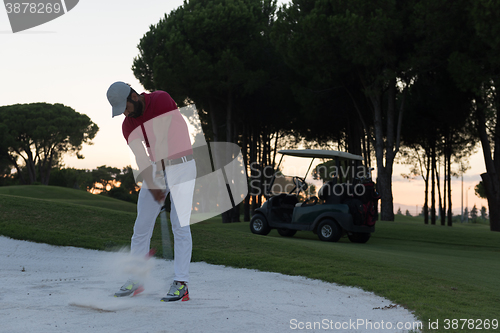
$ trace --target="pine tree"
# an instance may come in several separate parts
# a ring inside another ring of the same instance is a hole
[[[489,217],[487,215],[487,211],[486,207],[482,206],[480,211],[481,217],[484,221],[485,220]]]
[[[477,221],[476,220],[478,216],[478,210],[476,206],[477,205],[474,205],[470,213],[470,217],[473,221]]]

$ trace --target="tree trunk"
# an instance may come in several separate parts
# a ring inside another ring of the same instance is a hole
[[[250,221],[251,217],[250,210],[250,195],[246,195],[248,196],[244,199],[244,221],[246,222]]]
[[[233,92],[229,91],[227,96],[226,107],[226,142],[229,142],[237,144],[237,127],[233,120],[233,98],[232,93]],[[240,217],[239,215],[240,209],[238,204],[228,211],[222,215],[223,223],[240,222]],[[231,161],[236,156],[231,156],[231,152],[232,151],[228,150],[226,158],[227,161]],[[229,190],[229,184],[227,184],[228,192]]]
[[[26,183],[26,181],[22,172],[16,160],[14,159],[9,155],[8,154],[8,159],[14,166],[16,168],[17,174],[21,182],[21,184],[25,185]]]
[[[394,221],[394,213],[391,180],[392,172],[388,173],[384,164],[384,145],[382,119],[382,107],[380,101],[380,96],[376,95],[371,98],[374,109],[374,119],[375,143],[377,166],[377,190],[381,196],[381,220],[386,221]],[[387,159],[385,163],[388,163]]]
[[[428,203],[429,183],[430,163],[430,154],[426,149],[426,167],[425,188],[425,193],[423,210],[424,218],[424,224],[428,224],[429,222],[429,214]]]
[[[243,133],[242,150],[243,160],[247,181],[251,179],[249,173],[248,167],[250,158],[249,149],[248,144],[249,146],[249,135],[248,126],[244,125],[243,126]],[[244,221],[250,221],[250,198],[251,194],[249,193],[244,200],[243,213],[244,217]]]
[[[448,223],[447,225],[451,227],[452,225],[452,201],[451,180],[451,143],[448,143],[448,149],[447,153],[448,161],[447,166],[448,170],[447,174],[448,190]]]
[[[363,144],[362,134],[360,133],[364,132],[359,124],[360,123],[349,121],[349,131],[348,144],[349,148],[348,152],[349,152],[356,155],[362,155],[362,142]]]
[[[234,208],[230,210],[231,214],[231,222],[241,222],[240,215],[240,208],[241,204],[239,204],[234,207]]]
[[[44,178],[42,180],[42,184],[44,185],[48,185],[49,183],[50,176],[51,170],[52,168],[49,167],[44,173]]]
[[[39,161],[39,162],[41,166],[40,171],[39,171],[41,179],[41,183],[44,185],[48,185],[50,177],[50,175],[53,163],[54,154],[54,150],[50,149],[49,155],[44,158],[43,162]]]
[[[395,121],[396,117],[396,80],[395,78],[390,81],[388,88],[386,123],[385,127],[387,130],[386,135],[384,135],[384,126],[382,126],[382,114],[381,95],[376,93],[369,94],[373,106],[374,118],[375,143],[377,163],[377,189],[381,195],[381,220],[390,221],[394,221],[394,212],[392,188],[392,177],[394,160],[399,150],[400,140],[400,136],[404,106],[404,94],[403,96],[399,111],[397,126]],[[386,139],[384,148],[384,136]],[[385,157],[385,166],[384,163],[384,155]]]
[[[432,162],[431,171],[431,225],[435,225],[436,223],[436,213],[435,202],[436,204],[435,195],[435,175],[436,161],[434,141],[433,140],[433,145],[431,149],[431,164]]]
[[[232,210],[233,211],[232,218],[232,222],[241,222],[241,219],[240,214],[242,203],[238,203]],[[232,142],[238,145],[239,143],[239,138],[238,125],[240,124],[234,123],[232,128],[232,133],[233,137],[232,138]],[[229,154],[231,155],[231,159],[230,160],[232,161],[237,158],[237,155],[235,155]]]
[[[392,172],[386,172],[385,168],[378,172],[377,185],[377,190],[382,198],[386,198],[385,200],[381,200],[381,220],[386,221],[394,221],[393,201],[392,186],[391,178],[392,176]]]
[[[272,148],[272,156],[270,162],[270,166],[274,169],[276,165],[277,148],[278,146],[279,131],[276,131],[274,134],[274,145]]]
[[[230,209],[227,211],[222,213],[221,215],[222,219],[222,223],[231,223],[232,219],[232,210],[234,209]]]
[[[500,180],[497,173],[496,164],[492,157],[491,147],[486,129],[486,123],[484,111],[480,106],[476,110],[478,131],[482,146],[485,163],[487,172],[481,175],[487,196],[490,219],[490,231],[500,231]],[[497,126],[499,122],[497,113]],[[498,140],[498,136],[496,136],[496,140]],[[499,146],[495,145],[495,149]]]
[[[366,135],[364,130],[362,130],[362,134],[363,133],[361,137],[362,141],[362,155],[364,158],[364,164],[366,168],[370,167],[370,166],[368,162],[368,157],[366,141]]]
[[[35,162],[33,158],[33,155],[30,149],[29,145],[26,150],[26,153],[28,157],[25,161],[27,170],[28,172],[29,179],[29,183],[27,184],[32,184],[37,181],[36,180],[37,178]]]
[[[500,192],[495,191],[495,186],[499,186],[499,179],[494,180],[488,173],[482,173],[481,176],[485,190],[488,200],[489,213],[490,221],[490,231],[500,231],[500,223],[497,222],[500,221]]]
[[[447,184],[448,186],[447,179],[447,161],[446,148],[445,148],[444,155],[444,159],[443,176],[444,174],[443,183],[443,200],[442,215],[442,219],[441,223],[443,226],[446,225],[446,217],[447,197]],[[445,147],[446,147],[447,142],[446,144],[445,142]]]
[[[251,209],[252,215],[254,210],[258,208],[257,198],[260,194],[262,188],[259,181],[260,178],[258,164],[258,140],[256,136],[256,130],[254,126],[252,126],[249,132],[250,148],[250,156],[251,182],[250,191],[252,199],[251,202]]]
[[[209,106],[210,110],[209,110],[211,122],[212,123],[213,139],[214,142],[218,142],[219,140],[218,126],[217,122],[216,111],[214,107],[213,108],[213,104],[210,100],[209,102]]]
[[[217,143],[219,139],[218,126],[216,114],[216,110],[213,105],[213,104],[210,100],[209,102],[209,106],[210,110],[209,111],[212,124],[213,136],[213,141]],[[229,223],[230,219],[231,219],[228,213],[229,212],[225,212],[221,214],[222,219],[222,223]],[[217,165],[221,164],[214,160],[214,165],[217,170]],[[218,154],[212,154],[213,158]]]
[[[233,112],[232,107],[233,109],[232,100],[232,96],[231,92],[228,92],[228,97],[226,107],[226,141],[228,142],[232,142],[233,136],[233,121],[232,116]]]
[[[362,113],[357,102],[356,98],[354,98],[349,89],[345,85],[345,88],[351,99],[359,117],[361,123],[361,127],[359,130],[362,142],[362,147],[365,165],[366,167],[370,167],[370,153],[369,155],[370,147],[371,135],[369,127],[367,126]],[[365,139],[365,134],[366,136],[366,142]]]
[[[441,225],[445,225],[445,217],[443,213],[442,197],[441,194],[440,183],[439,168],[439,164],[437,164],[435,170],[436,178],[437,182],[438,200],[438,205],[439,213],[438,215],[441,221]]]

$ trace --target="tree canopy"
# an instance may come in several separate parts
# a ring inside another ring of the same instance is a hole
[[[133,72],[147,90],[164,90],[170,93],[178,104],[195,103],[199,111],[205,134],[209,140],[235,142],[241,145],[247,167],[253,162],[263,166],[272,164],[271,140],[276,141],[283,136],[283,131],[293,129],[296,109],[290,83],[293,72],[282,62],[271,41],[270,36],[276,8],[276,0],[191,0],[165,16],[144,35],[139,44],[139,56],[134,59]]]
[[[364,126],[351,126],[346,132],[357,139],[358,143],[350,145],[349,150],[354,153],[359,153],[364,134],[375,149],[377,169],[377,187],[382,196],[381,207],[381,216],[383,220],[394,220],[392,187],[391,182],[394,159],[399,150],[401,125],[404,108],[405,89],[413,76],[411,58],[414,52],[415,42],[414,32],[409,24],[413,1],[397,2],[388,0],[372,1],[365,0],[343,1],[319,0],[314,1],[296,0],[289,6],[285,6],[279,11],[274,36],[279,48],[290,65],[295,68],[303,67],[316,82],[333,91],[333,87],[342,88],[345,96],[350,96],[351,107],[346,107],[330,110],[338,114],[346,113],[353,115],[343,121],[347,123],[361,124]],[[334,106],[343,105],[337,101]]]
[[[4,158],[15,168],[23,183],[30,184],[37,182],[47,185],[49,181],[51,168],[59,162],[64,154],[75,154],[79,158],[84,158],[80,153],[83,144],[92,144],[91,140],[95,137],[99,127],[92,122],[88,116],[77,112],[72,108],[59,104],[33,103],[31,104],[19,104],[0,107],[0,149],[3,153]]]
[[[199,108],[209,113],[205,123],[212,123],[210,134],[216,141],[223,139],[230,142],[237,142],[235,129],[236,117],[242,115],[242,99],[251,94],[269,80],[269,73],[259,66],[265,60],[271,49],[266,47],[266,40],[269,28],[269,19],[275,9],[275,1],[267,0],[191,0],[164,17],[145,34],[138,45],[140,55],[134,59],[133,70],[135,75],[147,90],[167,90],[178,104],[195,102]],[[224,127],[226,131],[220,131],[220,127]]]

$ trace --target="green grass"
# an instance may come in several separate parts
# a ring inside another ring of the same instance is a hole
[[[471,330],[445,330],[443,324],[444,319],[500,319],[500,286],[498,282],[500,274],[500,233],[490,232],[488,226],[481,224],[456,224],[452,227],[425,225],[420,218],[397,216],[397,222],[377,222],[376,231],[367,244],[354,244],[343,238],[337,243],[322,242],[311,232],[299,232],[292,238],[282,237],[274,230],[266,237],[251,234],[248,223],[222,224],[218,218],[192,225],[193,243],[193,261],[204,261],[209,263],[305,276],[330,282],[359,287],[387,298],[413,311],[424,324],[439,319],[441,328],[436,332],[470,332]],[[60,245],[67,245],[105,250],[129,245],[135,214],[135,205],[71,189],[39,186],[0,187],[0,234],[15,238]],[[151,244],[161,251],[160,230],[155,230]]]
[[[118,200],[104,196],[98,195],[93,195],[85,191],[72,189],[63,187],[51,186],[37,186],[8,186],[0,187],[0,195],[3,194],[11,196],[21,197],[20,200],[24,200],[24,198],[43,199],[48,199],[53,202],[75,204],[79,205],[105,208],[134,213],[136,212],[136,205],[128,202]]]
[[[13,238],[29,240],[57,245],[68,245],[102,250],[119,246],[126,246],[130,237],[130,231],[135,219],[135,205],[109,198],[95,195],[82,191],[65,188],[42,186],[14,186],[12,187],[0,187],[0,233]]]

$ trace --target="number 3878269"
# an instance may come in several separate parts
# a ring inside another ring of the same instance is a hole
[[[28,3],[22,2],[24,3],[4,3],[8,14],[14,13],[17,14],[23,13],[40,14],[44,14],[59,13],[62,9],[60,3]]]

